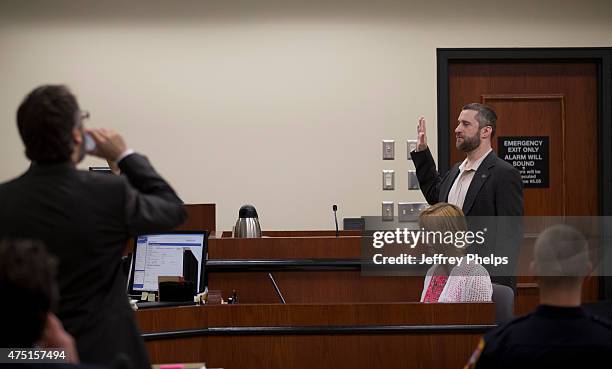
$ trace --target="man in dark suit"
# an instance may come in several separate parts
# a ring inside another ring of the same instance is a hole
[[[149,368],[149,360],[126,295],[126,279],[121,270],[121,257],[128,238],[139,233],[167,231],[181,224],[187,216],[182,203],[168,183],[156,172],[145,157],[128,149],[120,135],[108,129],[84,129],[83,119],[89,115],[81,111],[74,95],[64,86],[47,85],[35,89],[24,99],[17,112],[18,129],[25,146],[26,155],[32,162],[29,169],[22,175],[0,186],[0,237],[16,237],[42,240],[59,261],[58,278],[61,298],[58,315],[67,331],[76,339],[78,351],[82,362],[113,366],[113,361],[130,359],[134,368]],[[115,176],[77,170],[75,166],[85,155],[86,134],[96,143],[91,154],[117,163],[123,175]]]
[[[428,203],[448,202],[460,207],[466,216],[523,216],[523,193],[521,176],[517,169],[498,157],[492,149],[491,140],[495,133],[497,116],[491,108],[485,105],[474,103],[463,107],[458,119],[458,124],[455,130],[457,149],[466,153],[466,158],[462,163],[457,163],[443,177],[438,173],[432,156],[427,144],[425,118],[419,118],[417,148],[410,154],[415,164],[420,187]]]
[[[443,177],[437,172],[435,163],[427,144],[425,118],[419,118],[417,148],[410,153],[415,165],[420,188],[428,203],[448,202],[461,208],[467,217],[480,217],[470,224],[476,228],[488,228],[489,250],[509,257],[512,265],[516,260],[517,249],[520,244],[520,221],[517,217],[523,215],[523,189],[521,176],[517,169],[497,156],[492,149],[491,141],[495,134],[497,117],[491,108],[483,104],[473,103],[464,106],[458,118],[458,124],[455,130],[457,149],[466,153],[466,158],[463,162],[455,164]],[[491,273],[504,276],[491,278],[495,282],[505,284],[514,288],[515,280],[510,275],[514,272],[511,265],[501,270],[494,271],[489,268]],[[497,221],[490,216],[505,216],[504,221]]]

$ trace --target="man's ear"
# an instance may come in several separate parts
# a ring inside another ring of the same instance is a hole
[[[481,133],[481,138],[485,138],[489,137],[490,139],[492,132],[492,127],[490,126],[486,126],[482,128]]]
[[[75,147],[79,147],[83,142],[84,138],[81,130],[80,130],[76,128],[72,130],[72,138],[75,145]]]

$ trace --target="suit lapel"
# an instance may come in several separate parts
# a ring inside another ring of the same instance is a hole
[[[483,161],[474,175],[467,192],[463,205],[462,209],[465,215],[467,215],[471,209],[480,190],[484,184],[488,179],[490,175],[490,169],[495,166],[495,162],[496,156],[492,150]]]
[[[442,181],[440,191],[440,201],[444,202],[448,202],[448,196],[451,188],[457,177],[459,173],[459,167],[460,163],[456,163],[447,174],[445,179]]]

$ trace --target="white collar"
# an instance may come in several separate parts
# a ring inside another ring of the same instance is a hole
[[[491,148],[485,153],[477,160],[474,163],[471,167],[467,168],[468,160],[467,156],[466,158],[459,167],[459,169],[461,172],[465,169],[466,170],[472,170],[477,171],[479,167],[482,163],[484,160],[492,150],[492,148]]]

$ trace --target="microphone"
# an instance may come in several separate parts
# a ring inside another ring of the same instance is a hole
[[[336,237],[339,237],[339,231],[338,226],[337,213],[336,215],[337,210],[337,206],[335,203],[332,207],[332,209],[334,213],[335,222],[336,232]]]
[[[276,292],[282,303],[283,304],[287,303],[286,302],[274,278],[270,272],[269,271],[268,276],[271,281]]]

